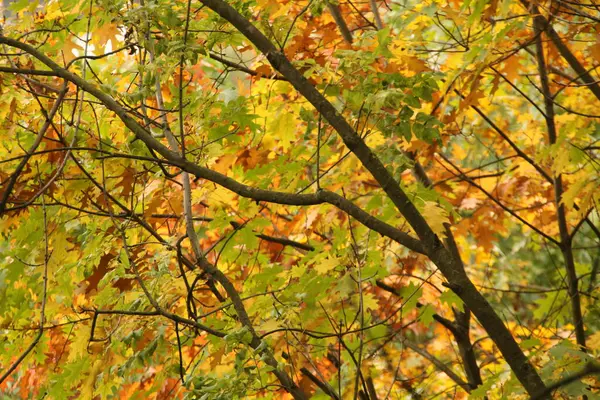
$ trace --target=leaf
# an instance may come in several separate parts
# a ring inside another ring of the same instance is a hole
[[[341,261],[341,260],[336,257],[332,256],[329,256],[326,258],[316,262],[314,266],[314,270],[318,273],[322,275],[323,275],[334,269],[340,265]]]
[[[510,82],[514,82],[517,78],[519,74],[521,67],[521,57],[517,55],[513,55],[505,60],[501,71]]]
[[[292,113],[283,110],[269,123],[269,131],[278,138],[280,145],[284,151],[290,150],[291,143],[296,137],[295,133],[298,122],[296,118]]]
[[[77,39],[73,39],[69,37],[62,45],[62,49],[61,47],[63,57],[66,63],[68,63],[77,57],[83,55],[84,48]]]
[[[462,200],[460,208],[466,210],[472,210],[476,208],[481,201],[479,199],[473,198],[466,198]]]
[[[435,310],[431,305],[427,304],[420,310],[419,319],[424,325],[428,326],[434,322],[433,316],[435,315]]]
[[[423,292],[423,288],[411,282],[409,285],[402,287],[399,294],[403,301],[402,310],[405,314],[409,312],[416,308],[417,304],[421,297]]]
[[[28,0],[18,0],[11,3],[8,3],[9,5],[10,10],[17,12],[21,11],[28,7],[37,7],[37,2]]]
[[[96,47],[96,52],[101,52],[110,40],[113,48],[113,50],[117,48],[118,41],[117,36],[122,34],[117,24],[112,23],[108,23],[101,26],[95,30],[92,34],[92,42]]]
[[[538,306],[533,312],[534,317],[539,320],[543,320],[549,313],[553,314],[555,318],[563,320],[566,315],[568,309],[566,301],[567,298],[566,291],[560,291],[553,294],[545,295],[535,302]]]
[[[247,227],[244,227],[244,228],[238,231],[239,236],[241,240],[241,242],[250,248],[256,247],[258,244],[259,240],[258,238],[251,228]]]
[[[443,292],[440,296],[440,301],[443,303],[447,304],[448,306],[457,308],[459,310],[464,312],[464,303],[462,299],[453,291],[449,289]]]
[[[273,71],[271,67],[265,63],[254,69],[257,74],[258,77],[268,77],[272,75],[273,73]]]
[[[74,361],[83,357],[87,356],[87,349],[89,341],[89,329],[83,329],[75,335],[73,341],[69,347],[70,351],[68,357],[68,361]]]
[[[437,203],[429,201],[425,201],[422,212],[428,223],[435,234],[441,237],[445,237],[445,228],[444,224],[449,223],[448,212],[437,204]]]
[[[270,319],[260,325],[260,330],[264,332],[270,332],[279,328],[280,326],[280,322],[275,319]]]
[[[596,35],[596,42],[588,48],[588,50],[592,56],[596,61],[600,61],[600,35]]]
[[[363,305],[366,310],[370,310],[373,311],[378,309],[379,307],[379,303],[377,299],[374,295],[370,293],[367,293],[363,295]]]
[[[598,331],[589,336],[587,340],[588,347],[593,350],[600,350],[600,331]]]
[[[562,193],[561,202],[565,207],[569,208],[573,208],[576,198],[581,194],[582,190],[589,183],[585,179],[581,179],[568,186],[568,189]]]
[[[404,121],[400,121],[397,125],[397,129],[398,131],[403,137],[407,142],[410,142],[412,136],[411,131],[411,127],[409,123],[409,122]]]
[[[526,349],[530,349],[541,345],[542,344],[540,340],[536,338],[532,338],[522,341],[520,344],[522,348]]]
[[[471,399],[480,399],[485,398],[488,392],[496,382],[497,379],[489,379],[484,382],[484,383],[480,385],[475,389],[471,391],[468,398]]]
[[[122,250],[119,254],[119,260],[124,267],[126,268],[124,269],[130,269],[130,261],[128,256],[125,250]]]

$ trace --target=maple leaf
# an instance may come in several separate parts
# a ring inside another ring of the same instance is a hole
[[[444,224],[449,223],[448,212],[437,204],[437,203],[429,201],[425,202],[422,210],[423,214],[427,220],[431,228],[435,234],[441,237],[445,237],[445,228]]]
[[[315,271],[319,273],[320,274],[325,274],[339,266],[341,262],[341,260],[336,257],[328,257],[326,258],[321,260],[316,263],[314,267]]]
[[[282,110],[269,124],[268,129],[271,134],[278,138],[280,145],[285,152],[291,147],[291,142],[295,140],[295,135],[298,122],[295,116],[291,113]]]
[[[71,61],[75,58],[82,55],[84,49],[83,45],[79,43],[79,40],[72,38],[68,38],[63,44],[61,49],[63,58],[65,63],[69,63]]]
[[[110,41],[114,51],[116,48],[119,41],[117,36],[123,36],[120,27],[116,24],[112,23],[108,23],[101,26],[95,30],[92,35],[92,42],[98,52],[102,52],[108,42]]]
[[[268,77],[272,75],[273,74],[273,70],[272,69],[269,65],[263,64],[258,67],[257,67],[253,70],[257,73],[257,77]]]
[[[519,74],[521,67],[521,57],[517,55],[512,56],[507,58],[504,62],[501,71],[505,76],[508,81],[514,82],[517,78]]]
[[[481,90],[480,85],[481,78],[477,77],[478,78],[474,79],[470,86],[468,94],[462,99],[459,106],[459,110],[462,111],[472,106],[476,106],[479,104],[479,100],[486,98],[485,93]]]

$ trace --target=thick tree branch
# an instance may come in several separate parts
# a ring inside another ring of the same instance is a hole
[[[521,2],[527,10],[531,12],[534,19],[535,25],[546,33],[558,51],[565,60],[577,74],[580,79],[585,83],[587,88],[591,91],[598,100],[600,100],[600,87],[597,80],[594,79],[586,69],[579,61],[573,53],[562,40],[556,31],[545,17],[541,14],[539,9],[535,4],[531,3],[527,0],[521,0]]]
[[[557,219],[560,237],[560,242],[559,246],[564,258],[572,316],[572,320],[575,327],[575,333],[577,342],[585,351],[586,345],[583,316],[578,286],[578,280],[572,248],[572,240],[568,228],[565,207],[562,202],[563,188],[562,176],[559,172],[554,178],[555,205],[557,210]],[[537,35],[536,46],[536,52],[540,77],[542,92],[544,96],[545,115],[545,119],[548,135],[548,141],[550,145],[555,144],[557,139],[557,132],[554,115],[553,98],[550,89],[543,46],[541,38],[541,34],[545,26],[540,19],[535,18],[534,22]]]
[[[331,125],[338,133],[348,148],[371,174],[415,231],[421,240],[428,255],[448,280],[455,291],[472,310],[497,345],[517,377],[529,393],[536,393],[544,389],[545,385],[498,315],[469,279],[464,270],[461,261],[456,259],[445,247],[396,181],[377,157],[339,112],[324,97],[256,27],[223,0],[202,0],[200,1],[233,25],[257,47],[267,58],[273,67],[281,73],[316,109]]]
[[[353,40],[352,35],[341,13],[339,5],[331,3],[332,1],[326,0],[327,7],[332,15],[336,24],[337,25],[341,35],[346,42],[351,45]]]
[[[32,69],[25,69],[0,66],[0,72],[8,73],[12,73],[26,75],[49,76],[57,76],[57,74],[53,71],[48,71]]]

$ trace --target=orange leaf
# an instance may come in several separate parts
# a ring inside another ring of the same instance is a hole
[[[273,73],[273,71],[269,65],[263,64],[255,69],[255,70],[257,73],[257,77],[264,77],[271,76]]]
[[[512,82],[518,77],[519,70],[521,66],[520,64],[521,58],[520,56],[514,55],[505,60],[503,67],[501,70],[507,79]]]
[[[594,57],[596,61],[600,61],[600,35],[596,35],[596,43],[593,45],[589,47],[589,50],[590,54]]]
[[[121,35],[119,28],[116,24],[105,24],[94,31],[92,35],[92,42],[95,47],[97,52],[100,52],[105,46],[110,39],[113,49],[114,49],[118,41],[116,37],[117,35]]]

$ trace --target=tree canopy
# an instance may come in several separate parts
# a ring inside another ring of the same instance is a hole
[[[600,267],[600,73],[600,3],[595,0],[366,0],[4,0],[0,43],[0,398],[308,399],[559,398],[599,398],[600,312],[598,275]]]

